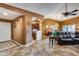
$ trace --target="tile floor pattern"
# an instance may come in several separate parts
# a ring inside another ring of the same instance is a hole
[[[7,49],[19,46],[10,40],[9,41],[1,42],[0,43],[0,52]]]
[[[7,51],[0,52],[0,56],[79,56],[79,45],[65,45],[59,46],[61,45],[55,45],[54,47],[50,45],[49,46],[48,40],[42,40],[38,41],[34,41],[32,45],[26,46],[21,46],[14,48],[6,50]]]

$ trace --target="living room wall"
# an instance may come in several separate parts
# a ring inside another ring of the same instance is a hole
[[[48,24],[49,27],[53,25],[58,24],[58,31],[60,31],[61,27],[61,22],[51,19],[45,19],[42,23],[42,28],[43,34],[43,38],[46,38],[44,34],[45,32],[46,27]]]
[[[76,26],[76,31],[79,32],[79,16],[71,19],[66,20],[60,23],[63,25],[61,26],[66,25],[75,24]]]
[[[46,25],[50,26],[57,23],[59,25],[58,29],[59,31],[62,30],[62,26],[65,25],[75,24],[76,26],[76,31],[79,32],[79,16],[71,19],[68,19],[64,21],[60,22],[53,19],[45,19],[42,23],[43,27],[42,25],[43,33],[44,34],[45,28],[46,30]],[[46,37],[43,35],[43,38],[47,38]]]

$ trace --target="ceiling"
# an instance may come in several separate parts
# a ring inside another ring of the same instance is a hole
[[[63,12],[65,12],[65,4],[63,3],[7,3],[10,5],[21,8],[22,9],[26,10],[37,13],[43,15],[44,15],[45,19],[46,18],[54,19],[59,21],[63,21],[67,19],[79,16],[79,12],[78,11],[76,16],[63,17],[61,14]],[[68,3],[68,11],[71,11],[75,9],[79,9],[79,3]],[[12,12],[11,14],[11,11],[9,15],[11,16],[7,18],[12,19],[21,14],[17,14]],[[1,12],[4,11],[0,9]],[[10,11],[6,11],[4,12],[8,12]],[[10,15],[13,14],[13,16]],[[15,15],[14,16],[14,14],[15,14]]]
[[[0,6],[0,18],[3,19],[13,20],[21,15],[23,15],[18,13],[5,9],[6,8],[1,8]]]

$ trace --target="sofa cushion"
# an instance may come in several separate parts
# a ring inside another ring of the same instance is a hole
[[[79,38],[72,38],[75,40],[79,40]]]
[[[75,36],[76,34],[75,38],[79,38],[79,32],[75,32]]]
[[[73,39],[67,38],[63,38],[60,40],[65,41],[73,41]]]

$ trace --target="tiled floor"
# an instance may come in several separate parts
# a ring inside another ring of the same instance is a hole
[[[15,48],[9,49],[5,51],[1,52],[0,53],[1,56],[79,56],[79,45],[65,45],[61,46],[59,45],[55,45],[53,48],[52,45],[49,45],[48,40],[41,40],[39,41],[34,41],[32,45],[26,46],[20,46]]]
[[[0,52],[4,50],[8,49],[19,46],[13,42],[14,41],[8,40],[10,41],[0,42]]]

